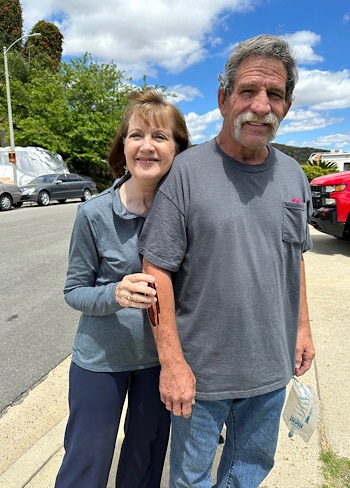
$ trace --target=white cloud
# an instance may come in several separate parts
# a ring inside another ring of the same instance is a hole
[[[193,112],[191,112],[185,116],[187,125],[191,136],[192,143],[197,143],[207,139],[206,132],[211,125],[218,122],[221,118],[221,114],[219,109],[215,109],[202,115],[199,115]]]
[[[318,45],[321,40],[321,36],[313,32],[302,30],[304,31],[299,31],[293,34],[287,34],[282,36],[290,45],[297,60],[298,64],[312,64],[317,63],[323,61],[322,56],[317,55],[314,51],[314,47]]]
[[[221,39],[213,34],[214,27],[229,13],[251,9],[259,0],[201,0],[180,0],[173,2],[162,0],[88,0],[22,0],[26,30],[43,18],[56,24],[64,35],[64,55],[70,57],[81,55],[88,52],[102,61],[114,60],[119,66],[128,67],[127,71],[135,78],[135,72],[142,76],[145,71],[138,69],[139,63],[156,73],[155,65],[160,66],[172,73],[181,72],[189,66],[199,62],[207,55],[207,48],[220,44]]]
[[[177,95],[174,97],[168,97],[175,103],[179,103],[183,101],[189,102],[193,100],[197,97],[203,97],[203,96],[199,90],[195,87],[182,85],[175,85],[173,86],[167,87],[167,93]]]
[[[294,106],[308,106],[314,109],[319,110],[342,109],[350,107],[350,70],[344,70],[339,72],[335,72],[315,70],[310,71],[304,70],[300,70],[299,81],[295,90],[295,97]]]
[[[285,118],[278,132],[279,136],[287,133],[296,132],[301,132],[322,129],[331,125],[341,122],[343,119],[340,117],[331,117],[322,113],[312,110],[290,110],[290,111]]]
[[[308,140],[302,142],[293,140],[287,142],[286,144],[288,145],[300,147],[310,147],[324,149],[341,149],[347,151],[348,146],[348,142],[350,138],[350,132],[346,132],[344,133],[332,133]]]

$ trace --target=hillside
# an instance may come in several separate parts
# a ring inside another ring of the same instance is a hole
[[[297,160],[300,164],[306,164],[310,155],[315,152],[326,152],[327,150],[322,149],[318,149],[306,147],[297,147],[280,144],[275,143],[271,143],[272,146]]]

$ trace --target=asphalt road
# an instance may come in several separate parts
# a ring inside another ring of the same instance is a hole
[[[79,200],[62,205],[53,203],[47,207],[27,206],[0,213],[0,393],[0,412],[19,398],[65,358],[70,354],[80,312],[73,311],[64,301],[62,292],[66,275],[69,242]]]

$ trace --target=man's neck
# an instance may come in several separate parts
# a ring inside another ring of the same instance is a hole
[[[221,150],[234,159],[245,164],[254,165],[260,164],[264,162],[267,158],[269,153],[268,147],[266,145],[253,148],[249,148],[240,144],[240,143],[232,138],[229,140],[220,133],[216,138],[216,140]]]

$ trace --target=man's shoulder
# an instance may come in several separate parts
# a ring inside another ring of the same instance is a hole
[[[193,146],[180,153],[175,157],[173,165],[170,172],[180,172],[188,170],[191,172],[196,165],[202,165],[205,160],[212,160],[216,147],[216,143],[215,139],[213,139]]]
[[[273,152],[277,160],[283,162],[281,163],[286,163],[295,164],[299,166],[300,166],[296,159],[282,151],[271,145],[269,145],[269,150]]]
[[[209,151],[214,151],[216,144],[215,138],[210,140],[196,145],[194,145],[184,151],[180,153],[176,156],[175,161],[177,160],[184,161],[191,160],[191,159]]]

